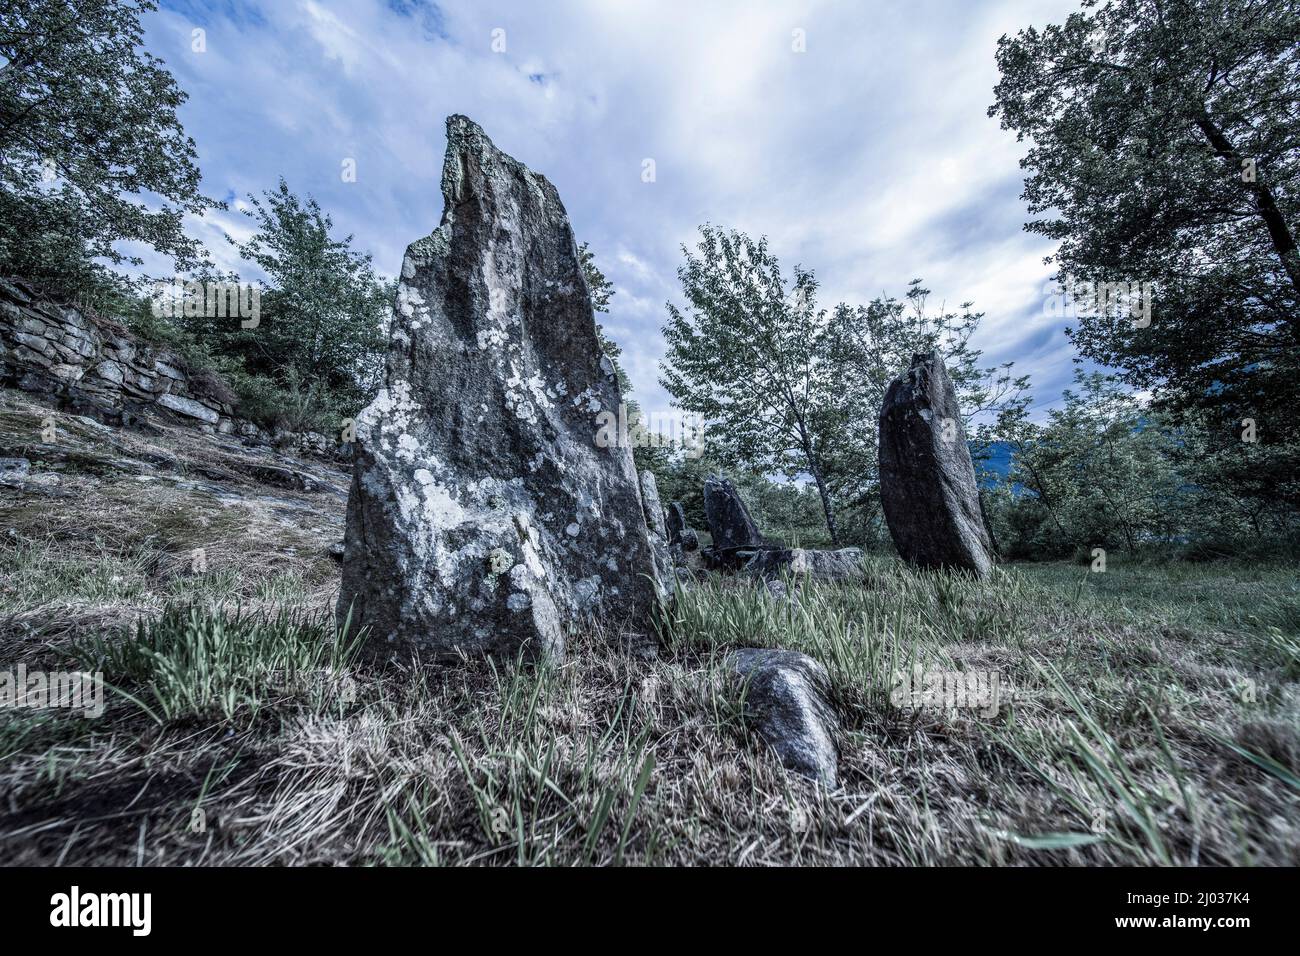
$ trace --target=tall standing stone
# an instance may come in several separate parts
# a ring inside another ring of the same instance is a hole
[[[880,488],[884,512],[896,548],[903,558],[925,568],[963,569],[983,576],[993,567],[993,548],[982,517],[977,484],[954,387],[937,352],[914,355],[910,369],[891,383],[884,398],[879,423]]]
[[[496,148],[478,126],[461,115],[447,120],[447,151],[441,179],[445,208],[437,230],[407,247],[396,296],[384,390],[357,418],[354,477],[349,502],[339,616],[371,629],[370,652],[385,656],[563,652],[566,628],[590,616],[614,617],[644,628],[656,602],[656,571],[630,448],[598,446],[600,412],[616,412],[622,400],[614,368],[599,346],[589,294],[568,217],[553,184]]]

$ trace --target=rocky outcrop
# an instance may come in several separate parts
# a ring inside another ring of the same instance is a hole
[[[824,667],[811,657],[798,652],[773,649],[746,648],[732,652],[726,658],[725,665],[736,682],[743,701],[742,714],[746,724],[770,746],[787,769],[833,790],[838,785],[838,754],[836,739],[839,729],[838,715],[830,702],[830,682]]]
[[[986,575],[994,565],[993,548],[983,520],[976,480],[954,388],[938,353],[916,354],[909,370],[890,384],[881,409],[879,427],[880,487],[884,513],[896,548],[903,558],[925,568],[946,568]]]
[[[396,294],[385,388],[357,419],[339,614],[371,629],[369,650],[382,656],[562,653],[566,628],[590,616],[605,616],[645,629],[656,602],[656,569],[630,448],[598,446],[598,415],[622,402],[615,369],[599,345],[589,293],[567,215],[553,184],[497,149],[479,127],[461,115],[447,120],[447,148],[441,183],[445,207],[439,228],[407,249]]]
[[[211,373],[191,374],[181,358],[169,350],[146,343],[110,319],[76,307],[52,301],[19,280],[0,280],[0,385],[14,387],[58,401],[65,409],[122,425],[147,414],[165,414],[172,420],[215,433],[253,435],[259,431],[254,424],[237,418],[230,389]]]
[[[182,357],[169,349],[146,342],[109,317],[47,298],[24,281],[0,279],[0,385],[20,389],[58,406],[61,411],[88,416],[108,424],[147,428],[159,421],[193,427],[205,433],[237,436],[247,445],[273,444],[292,453],[327,459],[347,458],[351,445],[315,432],[278,431],[273,434],[239,414],[238,398],[227,382],[212,370],[189,367]]]
[[[728,479],[715,475],[706,479],[704,487],[705,513],[712,539],[711,547],[721,552],[729,549],[762,547],[764,543],[761,533],[736,489]]]
[[[836,550],[825,550],[770,548],[756,552],[744,567],[745,572],[768,578],[778,577],[783,574],[827,580],[849,580],[863,576],[863,553],[860,548],[850,547]]]

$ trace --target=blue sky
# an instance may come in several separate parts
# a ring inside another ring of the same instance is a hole
[[[296,192],[312,194],[385,274],[397,273],[405,245],[435,228],[441,213],[439,182],[445,116],[459,111],[479,122],[499,146],[555,182],[580,240],[588,241],[618,291],[603,322],[621,346],[637,397],[648,410],[665,409],[670,401],[657,382],[665,301],[681,301],[675,270],[702,221],[765,235],[784,264],[814,268],[822,285],[820,304],[863,303],[885,292],[901,297],[910,278],[923,277],[935,304],[971,301],[988,315],[975,343],[995,362],[1013,360],[1034,378],[1035,402],[1046,407],[1070,381],[1072,352],[1060,321],[1045,315],[1043,288],[1053,270],[1042,262],[1053,244],[1024,232],[1019,143],[985,114],[997,76],[993,55],[999,35],[1065,18],[1076,0],[825,2],[606,0],[602,2],[432,2],[421,0],[163,0],[162,10],[148,16],[146,42],[190,95],[180,114],[198,149],[207,194],[232,200],[232,209],[189,224],[226,266],[256,279],[221,237],[248,235],[233,201],[286,179]],[[655,160],[655,182],[642,182],[643,160]],[[355,160],[356,182],[344,182],[343,164]],[[194,30],[203,30],[203,52],[195,52]]]

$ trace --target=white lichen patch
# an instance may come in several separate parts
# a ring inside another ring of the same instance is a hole
[[[497,548],[493,549],[490,553],[488,559],[489,568],[494,575],[503,574],[511,569],[514,564],[513,556],[503,548]]]
[[[584,488],[580,488],[578,492],[578,498],[577,502],[579,509],[590,514],[591,518],[600,523],[602,515],[598,500],[594,497]],[[578,521],[582,520],[581,514],[578,514]]]
[[[447,486],[437,480],[431,472],[424,468],[415,470],[414,476],[421,489],[424,500],[424,516],[433,528],[448,528],[458,526],[466,520],[466,511]]]
[[[580,532],[580,525],[576,521],[566,526],[565,533],[572,537],[577,537]]]
[[[405,433],[398,436],[396,447],[396,455],[399,460],[413,463],[421,450],[420,442],[411,433]]]
[[[540,374],[534,373],[527,381],[528,388],[535,402],[542,408],[550,408],[554,405],[550,399],[554,397],[553,393],[549,395],[544,382]]]
[[[416,313],[417,309],[424,307],[424,300],[417,288],[404,282],[399,284],[396,301],[398,311],[404,316],[410,318]]]
[[[507,599],[506,604],[509,609],[516,612],[524,610],[530,607],[532,603],[531,597],[525,592],[518,591],[510,594]]]
[[[412,400],[409,383],[404,380],[398,380],[386,388],[381,389],[373,400],[357,417],[358,437],[363,441],[377,439],[381,447],[388,447],[384,441],[384,437],[401,435],[410,431],[414,414],[420,410],[418,404]]]
[[[603,406],[597,397],[594,388],[588,387],[572,399],[572,403],[575,407],[582,408],[589,412],[594,413],[600,412]]]
[[[523,588],[522,575],[529,574],[538,579],[545,578],[545,570],[540,555],[540,538],[537,529],[526,524],[526,516],[520,514],[516,519],[516,526],[520,533],[520,540],[524,561],[511,570],[512,580],[517,588]],[[524,523],[520,523],[521,518]]]
[[[511,374],[506,381],[506,407],[515,413],[515,418],[520,419],[531,425],[537,425],[537,406],[550,409],[551,403],[546,397],[546,386],[537,372],[525,379],[517,364],[511,360],[510,367]]]

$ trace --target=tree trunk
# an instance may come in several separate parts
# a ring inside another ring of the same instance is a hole
[[[1300,254],[1297,250],[1297,243],[1278,207],[1271,190],[1257,178],[1255,182],[1243,183],[1254,195],[1257,211],[1267,227],[1271,241],[1296,292],[1300,295]],[[1240,175],[1242,159],[1226,136],[1205,113],[1196,122],[1216,153],[1234,173]]]
[[[825,519],[832,545],[838,548],[839,542],[834,513],[827,490],[824,483],[819,466],[813,464],[812,469],[812,474],[819,493],[824,512]]]
[[[1023,463],[1029,472],[1031,477],[1037,486],[1036,490],[1040,500],[1044,505],[1053,521],[1065,539],[1069,541],[1071,537],[1064,527],[1057,514],[1048,495],[1043,480],[1029,459],[1022,453],[1018,453],[1019,460]]]

